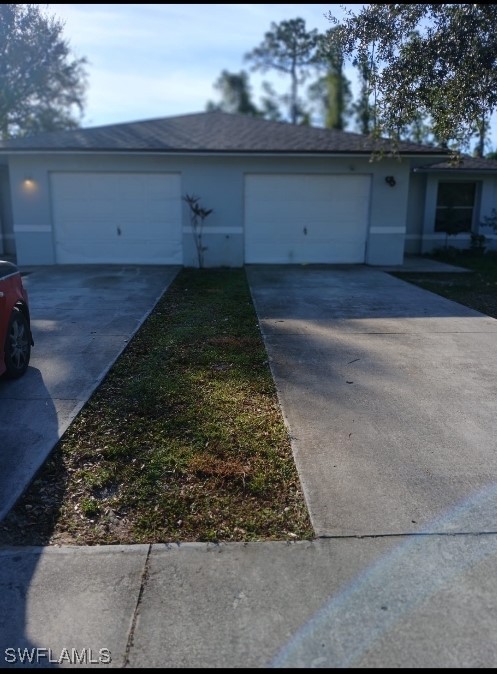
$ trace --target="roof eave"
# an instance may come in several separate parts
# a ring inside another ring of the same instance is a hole
[[[413,172],[420,173],[497,173],[497,168],[461,168],[457,167],[447,168],[449,167],[441,168],[430,168],[416,167],[418,168],[413,168]]]
[[[266,150],[196,150],[174,149],[149,149],[81,148],[0,148],[0,155],[79,154],[77,155],[106,154],[159,155],[157,154],[180,156],[292,156],[325,156],[370,157],[377,151],[372,149],[366,150]],[[445,154],[436,154],[432,151],[402,151],[395,153],[385,151],[382,157],[392,159],[417,157],[446,158]]]

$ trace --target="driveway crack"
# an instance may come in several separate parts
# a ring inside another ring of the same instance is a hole
[[[152,547],[151,543],[148,548],[141,579],[140,588],[137,599],[136,605],[134,611],[126,646],[123,668],[130,666],[129,659],[132,646],[133,648],[133,643],[136,625],[144,591],[149,578],[149,563]]]
[[[493,536],[497,535],[497,531],[467,531],[445,532],[427,532],[420,531],[416,532],[391,533],[377,534],[322,534],[317,537],[318,540],[341,539],[364,539],[387,538],[420,537],[443,537],[466,536]]]

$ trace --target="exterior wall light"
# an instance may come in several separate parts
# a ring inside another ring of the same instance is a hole
[[[396,181],[394,177],[392,176],[387,176],[385,177],[385,181],[389,186],[393,187],[396,185]]]
[[[37,188],[36,182],[30,174],[26,174],[23,179],[23,180],[22,184],[25,191],[26,192],[35,192]]]

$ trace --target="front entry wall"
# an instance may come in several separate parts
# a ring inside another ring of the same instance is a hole
[[[402,261],[406,218],[409,163],[393,160],[371,163],[368,158],[310,157],[258,157],[130,155],[12,155],[9,166],[14,231],[16,240],[18,263],[22,265],[81,263],[172,264],[197,266],[198,262],[189,209],[183,198],[187,194],[199,196],[200,205],[212,211],[205,223],[202,241],[205,267],[240,266],[246,263],[337,263],[398,264]],[[389,173],[396,176],[396,186],[392,188],[384,180]]]

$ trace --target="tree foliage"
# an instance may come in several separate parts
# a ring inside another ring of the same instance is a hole
[[[224,69],[214,85],[215,89],[220,92],[221,98],[220,103],[207,102],[207,110],[220,110],[224,112],[247,114],[260,117],[261,113],[252,101],[248,75],[244,70],[239,73],[232,73]]]
[[[497,103],[497,5],[483,4],[373,4],[364,6],[355,14],[351,10],[341,24],[330,12],[329,17],[338,27],[331,38],[343,51],[346,56],[368,65],[369,90],[372,94],[376,133],[398,139],[419,118],[429,119],[434,136],[443,144],[458,150],[467,146],[482,118],[489,118]]]
[[[480,119],[476,123],[475,129],[475,133],[477,140],[474,150],[474,155],[481,158],[484,157],[486,147],[488,143],[488,136],[490,129],[489,119],[486,116],[484,112],[483,112]]]
[[[310,100],[316,102],[325,127],[340,130],[344,129],[351,112],[352,93],[350,83],[344,74],[344,59],[342,51],[337,44],[332,42],[328,47],[329,35],[320,35],[315,61],[318,71],[325,72],[319,78],[308,87],[308,95]]]
[[[308,93],[309,99],[317,104],[318,109],[318,113],[322,120],[324,127],[333,129],[342,130],[346,127],[350,114],[352,96],[350,86],[350,82],[345,78],[343,74],[330,70],[328,73],[320,77],[308,87]]]
[[[38,4],[0,4],[0,138],[4,139],[44,131],[49,131],[77,127],[83,110],[86,81],[84,66],[86,59],[72,57],[68,43],[62,36],[63,24],[56,19],[43,13]]]
[[[272,86],[269,82],[262,82],[262,89],[263,95],[260,104],[261,115],[266,119],[273,121],[284,121],[284,117],[280,110],[279,102],[280,98],[277,94]]]
[[[259,70],[263,72],[274,70],[289,75],[291,80],[290,93],[281,99],[288,104],[290,121],[295,124],[305,116],[304,106],[299,99],[299,86],[303,84],[309,75],[309,66],[315,63],[316,54],[319,44],[319,34],[317,30],[308,31],[302,17],[290,20],[283,21],[278,24],[271,22],[270,31],[266,32],[262,43],[252,51],[245,55],[245,60],[252,63],[252,70]]]
[[[353,63],[358,71],[358,76],[360,89],[358,99],[352,104],[352,109],[356,116],[357,123],[360,132],[366,135],[370,134],[373,129],[373,114],[370,101],[371,94],[370,85],[370,81],[369,64],[368,60],[363,57],[354,60]]]

